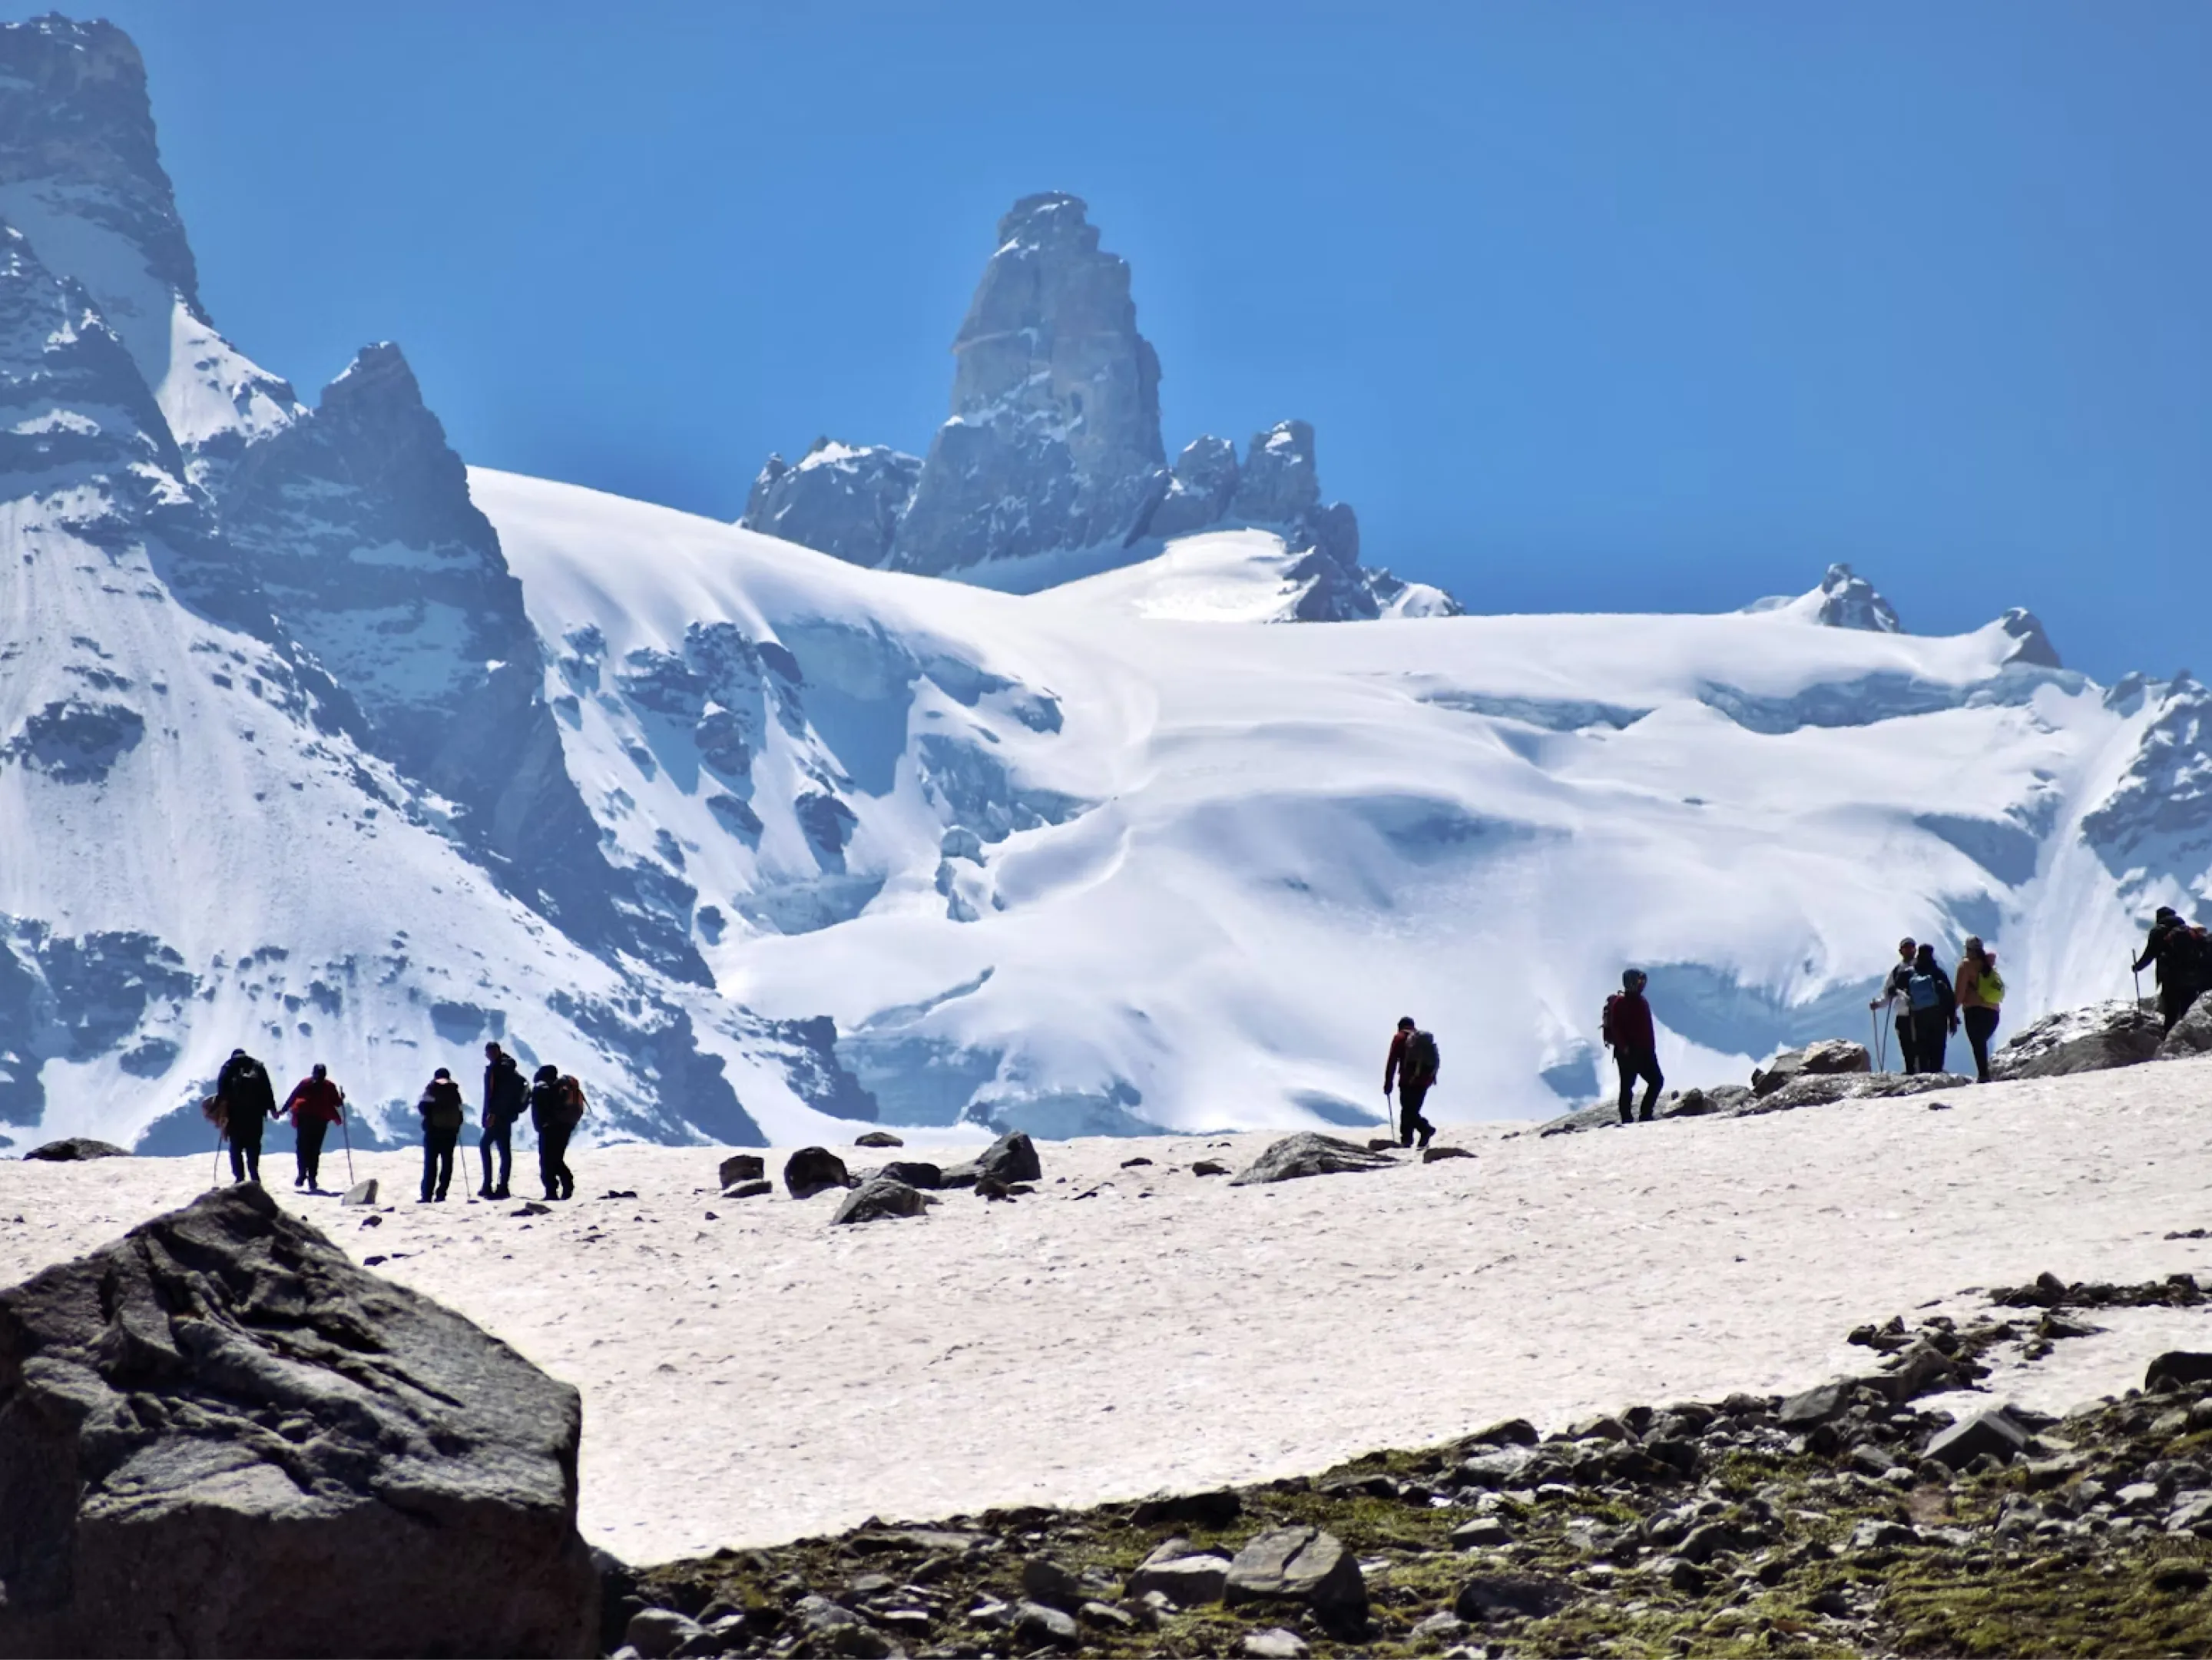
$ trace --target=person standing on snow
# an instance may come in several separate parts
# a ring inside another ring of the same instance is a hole
[[[2161,907],[2158,908],[2142,955],[2133,962],[2135,972],[2155,963],[2159,1000],[2164,1029],[2169,1031],[2185,1015],[2203,987],[2205,964],[2202,962],[2201,934],[2189,927],[2172,907]]]
[[[463,1092],[445,1067],[439,1067],[417,1103],[422,1123],[424,1158],[422,1180],[418,1202],[442,1201],[448,1196],[456,1146],[466,1117]]]
[[[1936,962],[1933,945],[1923,944],[1917,949],[1911,974],[1907,976],[1905,993],[1914,1033],[1915,1071],[1926,1073],[1946,1072],[1948,1035],[1958,1030],[1957,1000],[1952,978]]]
[[[1603,1012],[1601,1037],[1613,1049],[1620,1074],[1619,1112],[1621,1123],[1629,1123],[1639,1116],[1632,1111],[1636,1084],[1640,1078],[1645,1084],[1639,1116],[1644,1122],[1652,1120],[1655,1104],[1664,1081],[1656,1053],[1656,1033],[1651,1012],[1644,994],[1649,978],[1642,970],[1632,968],[1624,971],[1621,991],[1607,998]]]
[[[1918,1070],[1914,1063],[1909,1004],[1905,1001],[1905,982],[1911,972],[1917,949],[1916,941],[1908,936],[1899,942],[1899,961],[1890,968],[1876,998],[1869,1002],[1869,1010],[1878,1010],[1887,1005],[1893,1012],[1898,1055],[1907,1073]]]
[[[1956,970],[1954,987],[1955,1003],[1975,1060],[1979,1083],[1990,1082],[1989,1041],[1999,1020],[1999,1008],[2004,992],[2003,982],[1996,970],[1995,952],[1987,951],[1979,937],[1968,937],[1964,943],[1962,958]]]
[[[561,1077],[556,1067],[548,1063],[538,1067],[528,1092],[529,1112],[538,1140],[541,1180],[547,1201],[564,1200],[573,1196],[575,1183],[565,1161],[566,1148],[582,1113],[581,1086]]]
[[[319,1192],[319,1156],[330,1126],[342,1121],[343,1091],[328,1079],[325,1064],[314,1064],[311,1076],[297,1084],[284,1104],[295,1132],[295,1187]]]
[[[258,1164],[266,1122],[278,1113],[270,1078],[264,1065],[240,1048],[234,1049],[219,1073],[216,1094],[224,1104],[234,1181],[258,1183]]]
[[[1433,1036],[1419,1029],[1412,1016],[1401,1018],[1387,1055],[1383,1088],[1387,1102],[1395,1081],[1398,1091],[1400,1112],[1399,1134],[1401,1146],[1413,1146],[1418,1132],[1419,1147],[1426,1150],[1436,1129],[1420,1110],[1426,1095],[1440,1074],[1440,1055]]]
[[[508,1199],[512,1158],[511,1137],[514,1125],[520,1118],[527,1103],[528,1089],[516,1062],[495,1041],[485,1044],[486,1066],[483,1085],[482,1131],[478,1146],[483,1174],[477,1197],[488,1200]],[[498,1172],[495,1183],[493,1175],[493,1152],[498,1153]]]

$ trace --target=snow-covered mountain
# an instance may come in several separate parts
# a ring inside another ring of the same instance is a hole
[[[1674,1080],[1732,1079],[1778,1045],[1865,1027],[1864,999],[1900,933],[1994,940],[2011,982],[2010,1019],[2118,991],[2140,918],[2212,890],[2212,697],[2185,676],[2100,688],[2069,670],[2025,612],[1953,639],[1912,636],[1872,586],[1838,566],[1810,593],[1719,617],[1468,617],[1322,545],[1351,516],[1320,503],[1310,429],[1288,423],[1246,452],[1201,440],[1158,480],[1157,406],[1121,268],[1065,197],[1024,203],[969,319],[953,429],[926,460],[832,446],[795,470],[775,522],[835,550],[563,485],[465,468],[395,346],[371,345],[310,406],[218,335],[200,306],[134,51],[114,28],[45,18],[0,40],[0,1145],[82,1132],[161,1148],[202,1143],[194,1104],[234,1043],[256,1047],[287,1078],[321,1059],[394,1134],[433,1065],[471,1070],[486,1037],[586,1078],[598,1137],[795,1142],[849,1134],[850,1120],[1079,1132],[1361,1121],[1378,1109],[1381,1044],[1402,1012],[1438,1031],[1453,1116],[1539,1112],[1596,1088],[1595,1012],[1625,962],[1648,966]],[[910,526],[940,457],[974,443],[1036,533],[970,561],[975,514],[945,509],[925,557]],[[1063,265],[1099,327],[1055,300],[1051,373],[986,421],[975,401],[1012,384],[987,321]],[[1143,536],[1102,544],[1096,532],[1157,487]],[[1029,498],[1032,462],[1076,482]],[[1084,385],[1113,394],[1066,423]]]

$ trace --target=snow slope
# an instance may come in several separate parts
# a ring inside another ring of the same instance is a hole
[[[1855,1325],[1936,1307],[1964,1317],[1986,1310],[1973,1290],[2055,1273],[2069,1280],[2212,1276],[2212,1243],[2165,1237],[2205,1225],[2212,1061],[1961,1091],[1938,1113],[1925,1098],[1850,1103],[1747,1121],[1685,1120],[1548,1140],[1492,1124],[1449,1130],[1476,1158],[1240,1189],[1189,1173],[1195,1157],[1245,1164],[1264,1137],[1085,1141],[1042,1148],[1046,1180],[1035,1197],[1000,1205],[953,1191],[923,1219],[829,1227],[836,1198],[720,1200],[714,1149],[608,1148],[574,1158],[582,1199],[533,1219],[509,1206],[413,1204],[417,1161],[403,1152],[360,1159],[399,1202],[370,1230],[330,1199],[296,1196],[272,1139],[272,1191],[360,1258],[472,1317],[585,1395],[580,1519],[587,1537],[634,1562],[850,1528],[871,1515],[918,1520],[1014,1503],[1089,1503],[1308,1473],[1377,1446],[1423,1445],[1523,1414],[1547,1430],[1626,1404],[1796,1389],[1871,1361],[1843,1341]],[[205,1157],[62,1166],[0,1162],[0,1286],[103,1242],[206,1183]],[[2137,1384],[2154,1353],[2212,1346],[2203,1308],[2098,1312],[2104,1335],[2063,1341],[2047,1361],[1990,1378],[1985,1393],[1929,1400],[1961,1412],[2005,1398],[2055,1411]],[[900,1156],[933,1157],[933,1141],[916,1135]]]
[[[1864,999],[1904,931],[1946,944],[1978,931],[2001,950],[2014,1018],[2114,992],[2136,907],[2182,881],[2140,866],[2116,871],[2080,831],[2186,684],[2127,709],[2078,675],[2039,663],[2017,620],[1949,639],[1822,626],[1807,605],[1717,617],[1472,617],[1291,628],[1261,626],[1279,580],[1279,544],[1254,532],[1193,537],[1148,562],[1022,597],[860,569],[715,522],[571,488],[476,470],[471,485],[522,582],[532,620],[568,675],[562,727],[569,765],[608,836],[642,859],[666,836],[720,927],[702,948],[723,993],[768,1015],[830,1014],[842,1059],[893,1122],[985,1121],[1056,1134],[1360,1120],[1379,1109],[1379,1054],[1395,1016],[1413,1012],[1441,1035],[1450,1111],[1528,1114],[1594,1089],[1594,1015],[1625,963],[1652,966],[1666,1067],[1676,1082],[1734,1080],[1782,1043],[1864,1027]],[[700,629],[722,626],[792,660],[746,729],[757,751],[734,783],[648,706]],[[803,822],[809,794],[850,813],[831,871]],[[712,800],[735,787],[761,820],[757,843],[731,833]]]

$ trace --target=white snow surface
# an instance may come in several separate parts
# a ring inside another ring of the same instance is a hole
[[[2056,1274],[2125,1281],[2212,1272],[2212,1242],[2163,1237],[2206,1222],[2212,1060],[1955,1091],[1943,1098],[1855,1102],[1744,1121],[1683,1120],[1549,1140],[1497,1122],[1446,1128],[1475,1158],[1240,1189],[1189,1171],[1200,1156],[1242,1167],[1266,1145],[1260,1135],[1046,1143],[1040,1190],[1009,1204],[951,1191],[923,1219],[831,1228],[836,1195],[726,1201],[714,1190],[718,1148],[618,1147],[576,1156],[580,1200],[532,1219],[512,1205],[413,1203],[417,1161],[404,1152],[356,1158],[386,1183],[383,1225],[291,1189],[281,1129],[264,1163],[272,1191],[356,1256],[471,1316],[584,1395],[581,1522],[587,1537],[634,1562],[850,1527],[872,1515],[916,1520],[1018,1503],[1083,1504],[1311,1472],[1376,1446],[1419,1446],[1523,1414],[1548,1431],[1595,1409],[1802,1388],[1874,1360],[1843,1341],[1852,1326],[1916,1310],[1983,1311],[1987,1287]],[[0,1285],[82,1252],[206,1185],[205,1158],[0,1164]],[[2136,1385],[2154,1353],[2212,1343],[2212,1315],[2183,1310],[2098,1312],[2103,1331],[1944,1403],[1960,1410],[2006,1398],[2053,1411]],[[325,1152],[326,1179],[346,1172],[336,1143]],[[921,1137],[890,1157],[932,1157]]]
[[[1446,1056],[1439,1105],[1464,1116],[1539,1115],[1596,1091],[1596,1012],[1626,964],[1650,966],[1670,1082],[1735,1081],[1785,1040],[1866,1034],[1865,998],[1905,932],[1945,944],[1977,932],[1997,946],[2010,988],[2006,1025],[2121,990],[2139,909],[2187,892],[2166,873],[2112,873],[2075,831],[2135,757],[2154,702],[2111,707],[2081,675],[2005,665],[2018,642],[2000,626],[1935,638],[1818,627],[1803,607],[1718,616],[1498,616],[1260,627],[1280,597],[1280,544],[1258,532],[1200,534],[1144,562],[1022,596],[854,566],[725,524],[567,486],[476,469],[471,492],[495,524],[547,648],[597,628],[611,667],[635,653],[679,653],[692,624],[723,621],[790,648],[805,670],[803,722],[765,721],[750,798],[764,826],[754,848],[720,826],[686,746],[602,684],[562,723],[569,768],[623,856],[642,860],[670,832],[702,901],[733,915],[705,951],[724,994],[769,1017],[829,1016],[888,1122],[1010,1122],[1042,1133],[1358,1123],[1378,1110],[1382,1043],[1401,1012],[1437,1031]],[[835,873],[821,871],[791,804],[832,787],[857,821]],[[962,764],[994,770],[962,806],[941,759],[948,745]],[[758,1114],[773,1139],[802,1136],[769,1101]]]

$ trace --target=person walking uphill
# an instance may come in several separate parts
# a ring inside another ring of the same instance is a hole
[[[586,1109],[580,1085],[574,1077],[562,1077],[550,1063],[538,1067],[529,1091],[529,1109],[538,1146],[541,1179],[546,1200],[563,1200],[573,1197],[575,1183],[565,1161],[567,1146]]]
[[[1652,1120],[1655,1104],[1664,1080],[1656,1056],[1655,1029],[1651,1012],[1644,994],[1648,977],[1641,970],[1629,969],[1623,973],[1622,990],[1608,997],[1604,1008],[1601,1031],[1604,1042],[1613,1049],[1620,1074],[1619,1113],[1624,1125],[1638,1116],[1631,1111],[1637,1082],[1640,1078],[1645,1084],[1639,1117],[1645,1122]]]
[[[1958,1031],[1957,998],[1951,976],[1939,966],[1932,945],[1923,944],[1917,948],[1911,972],[1906,978],[1905,994],[1914,1037],[1909,1055],[1908,1071],[1926,1073],[1946,1072],[1948,1034]]]
[[[466,1117],[463,1093],[447,1068],[439,1067],[419,1100],[417,1109],[422,1121],[424,1158],[422,1181],[418,1202],[442,1201],[447,1198],[453,1173],[455,1149]]]
[[[483,1176],[477,1196],[483,1200],[508,1199],[512,1158],[511,1140],[513,1127],[525,1111],[529,1090],[514,1060],[495,1042],[487,1043],[483,1103],[483,1122],[479,1145]],[[495,1183],[493,1173],[493,1152],[498,1152],[498,1176]]]
[[[1979,937],[1969,936],[1964,944],[1962,958],[1956,970],[1954,987],[1955,1003],[1974,1057],[1979,1083],[1990,1083],[1989,1041],[1997,1025],[2005,988],[1996,968],[1995,952],[1987,951]]]
[[[1383,1087],[1387,1101],[1395,1080],[1399,1097],[1400,1117],[1398,1130],[1401,1146],[1413,1146],[1418,1132],[1419,1147],[1427,1149],[1436,1128],[1420,1111],[1425,1097],[1440,1073],[1440,1054],[1433,1036],[1419,1029],[1409,1015],[1400,1019],[1387,1055]]]
[[[223,1103],[234,1181],[259,1183],[258,1165],[265,1123],[278,1113],[270,1081],[264,1064],[241,1049],[235,1049],[219,1073],[216,1094]]]
[[[319,1154],[330,1125],[342,1121],[343,1091],[328,1079],[325,1065],[315,1063],[310,1077],[297,1084],[284,1104],[295,1132],[295,1188],[304,1187],[312,1191],[319,1191]]]
[[[2155,963],[2159,999],[2164,1029],[2169,1031],[2185,1015],[2205,985],[2207,965],[2202,933],[2191,928],[2172,907],[2159,907],[2142,954],[2132,964],[2135,972]]]

